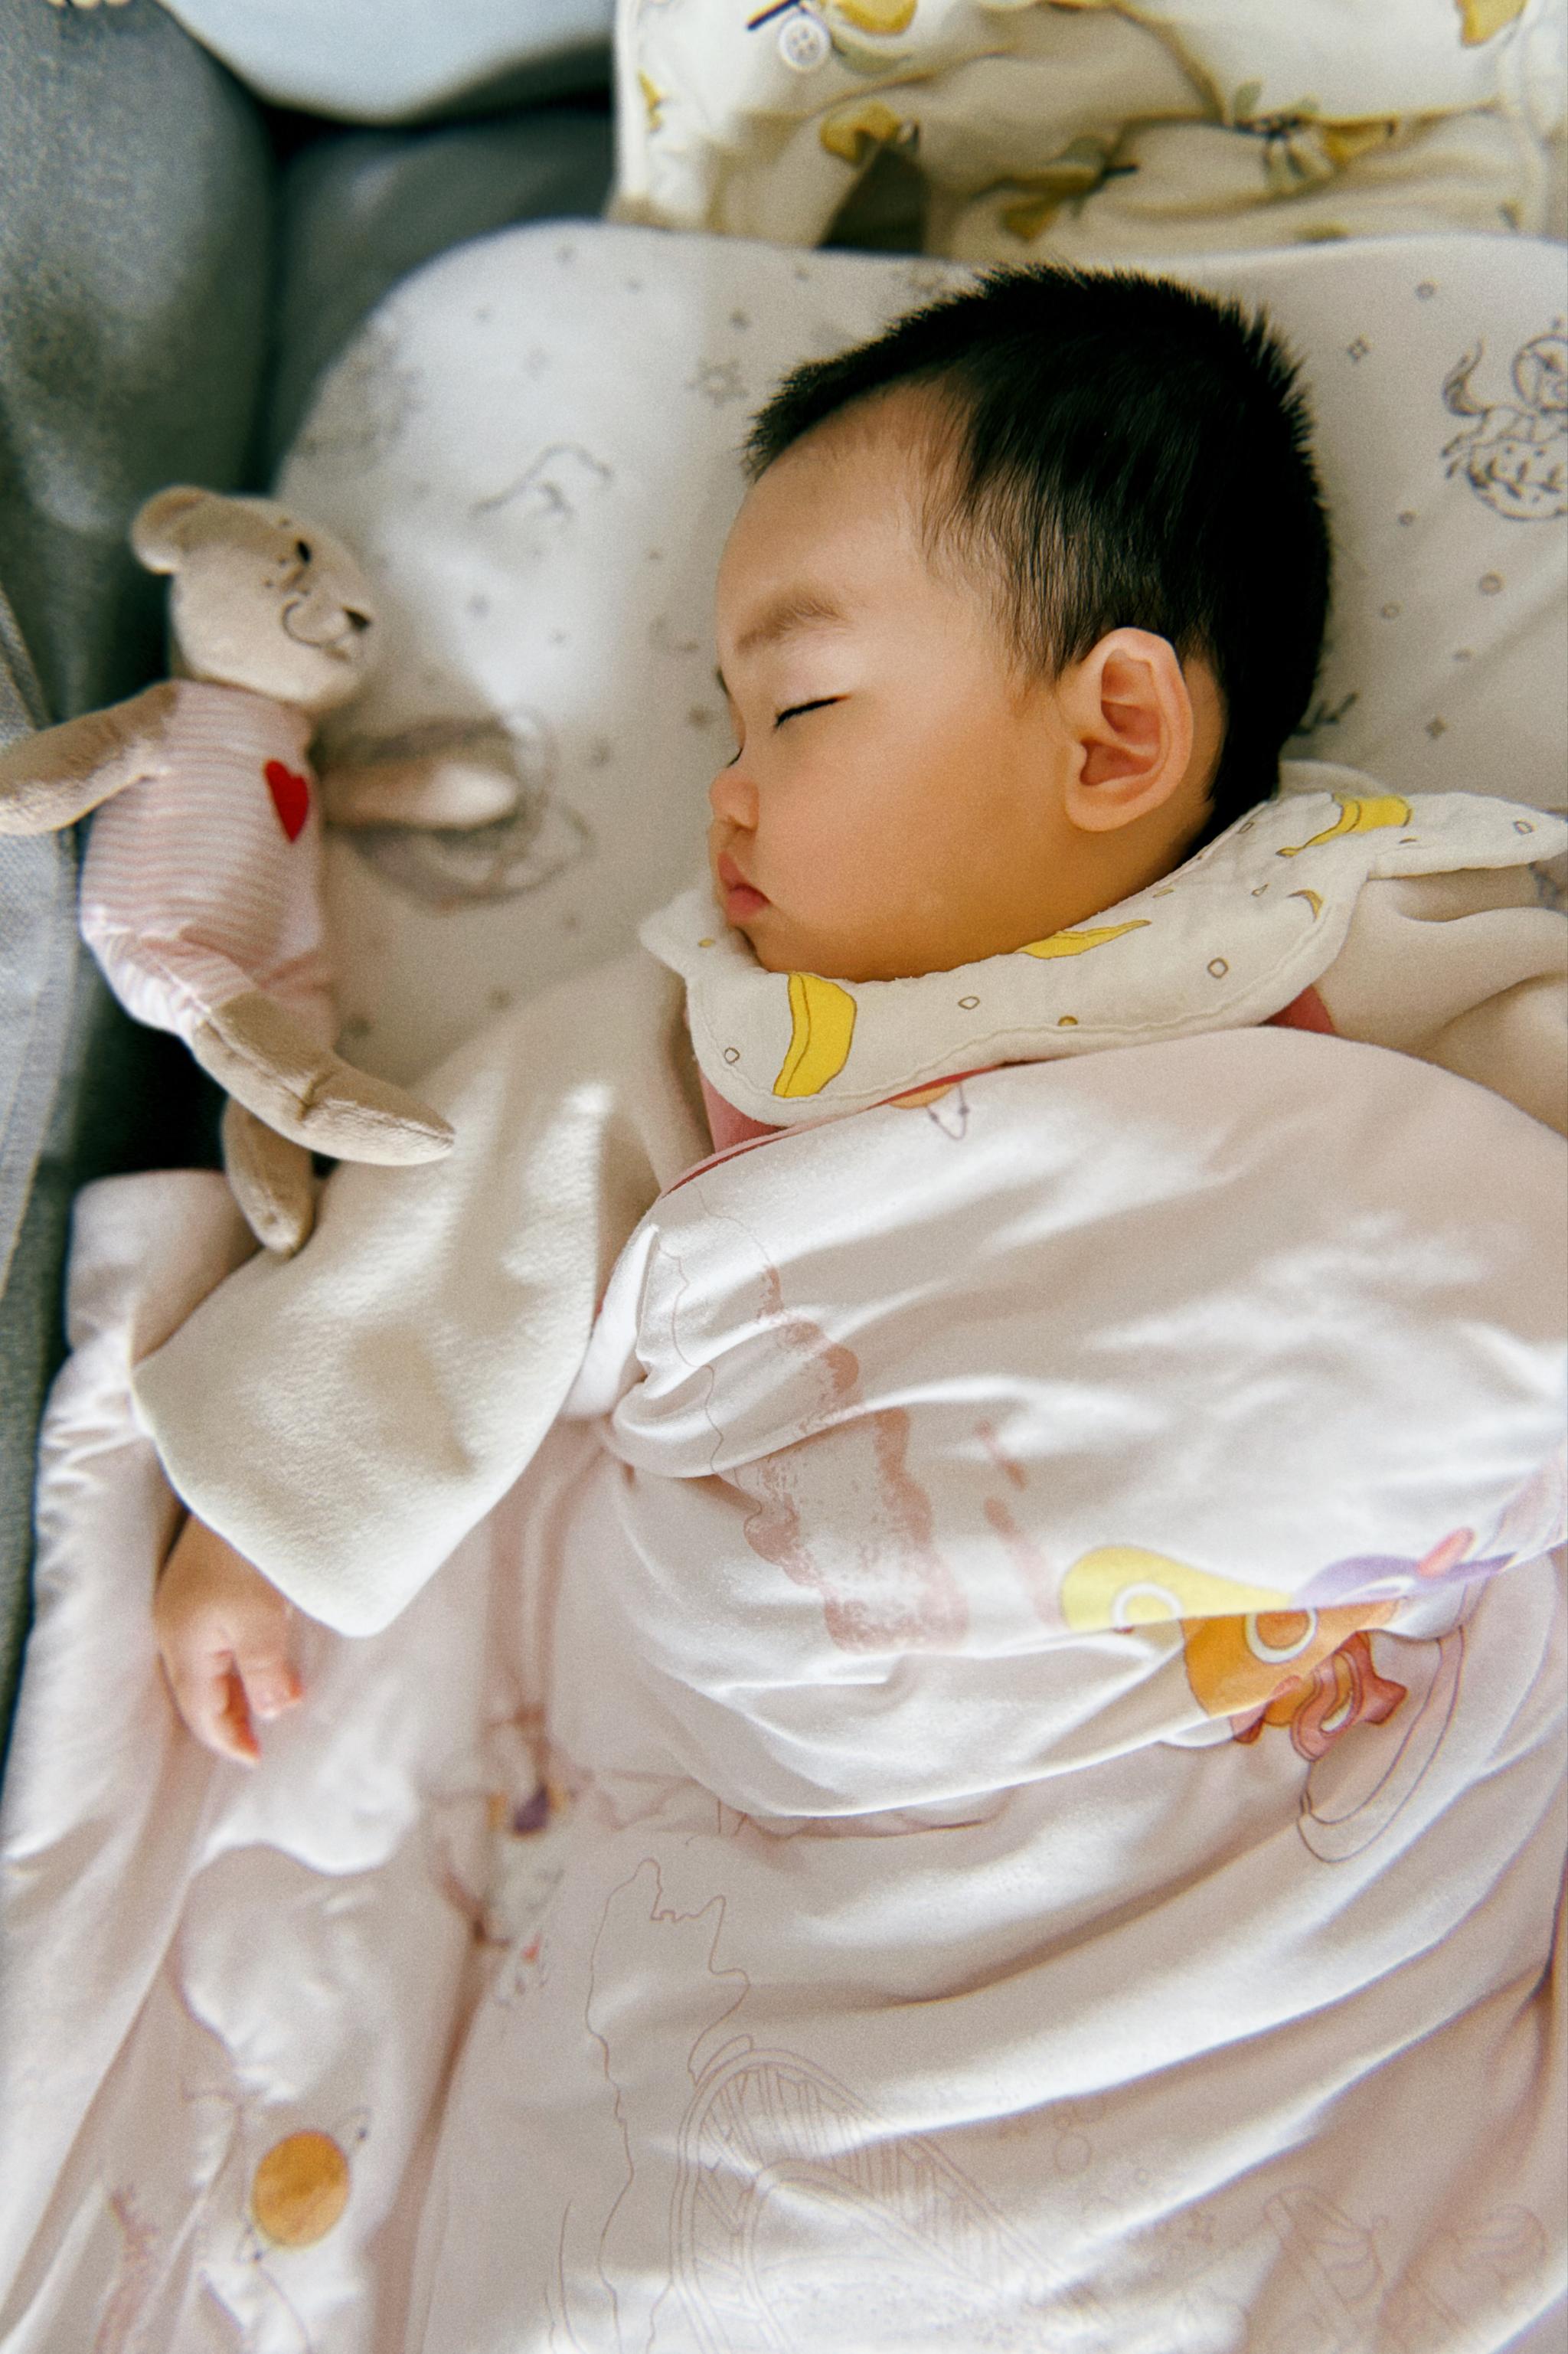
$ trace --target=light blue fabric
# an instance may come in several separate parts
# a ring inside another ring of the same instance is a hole
[[[348,122],[381,124],[414,121],[457,103],[512,104],[574,88],[599,76],[612,30],[613,0],[163,0],[170,14],[261,97],[271,102]]]

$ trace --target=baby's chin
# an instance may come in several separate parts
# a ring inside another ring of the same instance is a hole
[[[754,931],[750,923],[742,930],[759,966],[767,971],[782,974],[802,972],[847,983],[905,976],[907,968],[885,970],[869,969],[864,959],[847,949],[839,949],[822,940],[765,935],[765,927]]]
[[[788,949],[775,944],[769,949],[759,942],[748,928],[736,928],[747,941],[758,965],[765,970],[772,972],[785,972],[815,969],[789,952]]]
[[[780,953],[777,941],[769,943],[767,918],[776,913],[769,906],[740,921],[726,918],[726,928],[733,936],[746,944],[763,969],[771,971],[786,971],[799,968],[791,965],[787,955]],[[715,896],[722,902],[723,894],[715,884]]]
[[[743,923],[732,924],[730,928],[747,943],[760,968],[774,974],[810,970],[825,978],[834,977],[824,964],[817,960],[822,953],[822,944],[804,942],[771,906],[747,918]]]
[[[747,942],[760,968],[773,973],[809,972],[825,980],[853,983],[910,977],[930,969],[916,954],[905,954],[896,943],[841,940],[823,931],[810,931],[792,922],[782,910],[771,904],[729,928]]]

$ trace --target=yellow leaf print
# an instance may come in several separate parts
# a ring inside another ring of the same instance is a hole
[[[1389,143],[1399,133],[1399,120],[1386,117],[1322,122],[1318,128],[1322,149],[1335,167],[1342,169],[1361,156]]]
[[[792,1028],[791,1044],[772,1090],[781,1098],[803,1098],[816,1095],[842,1071],[849,1058],[856,1016],[856,1000],[839,985],[814,974],[793,972],[789,975],[789,994]]]
[[[916,16],[918,0],[831,0],[831,13],[863,32],[873,35],[897,35],[906,30]]]
[[[1009,234],[1025,243],[1031,242],[1044,232],[1054,219],[1065,199],[1061,196],[1032,196],[1026,200],[1003,206],[1000,213],[1001,223]]]
[[[1091,193],[1104,178],[1109,154],[1104,143],[1090,136],[1079,137],[1039,170],[1011,175],[1011,184],[1025,193],[1002,207],[1001,217],[1005,229],[1023,241],[1030,241],[1047,227],[1064,202]]]
[[[902,119],[882,101],[872,99],[846,111],[831,116],[819,126],[819,141],[824,151],[857,167],[863,163],[871,147],[888,144],[899,139],[906,128]]]
[[[1302,844],[1282,847],[1276,854],[1291,858],[1306,850],[1333,839],[1407,825],[1412,816],[1409,802],[1395,795],[1357,796],[1336,793],[1334,798],[1340,804],[1340,813],[1335,823]]]
[[[1462,18],[1461,42],[1463,46],[1478,46],[1485,43],[1522,14],[1527,0],[1456,0]]]
[[[1026,945],[1017,952],[1045,960],[1080,955],[1140,928],[1148,928],[1148,919],[1136,919],[1120,925],[1061,931],[1036,942]]]

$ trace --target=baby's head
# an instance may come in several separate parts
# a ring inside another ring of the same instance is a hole
[[[1008,270],[900,321],[871,344],[794,372],[756,419],[748,446],[751,485],[720,563],[716,622],[720,665],[739,748],[714,782],[710,858],[721,902],[764,966],[854,981],[916,975],[1010,950],[1090,916],[1158,878],[1276,786],[1279,750],[1307,706],[1319,658],[1328,593],[1330,545],[1293,367],[1261,320],[1164,281],[1037,269]]]

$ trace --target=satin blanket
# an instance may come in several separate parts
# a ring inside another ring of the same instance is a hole
[[[3,1826],[5,2038],[0,2059],[0,2345],[14,2349],[598,2354],[958,2354],[982,2345],[1090,2354],[1546,2353],[1563,2321],[1563,2024],[1550,1965],[1563,1866],[1563,1144],[1510,1106],[1440,1070],[1347,1041],[1265,1029],[992,1072],[911,1102],[736,1146],[669,1186],[620,1257],[568,1406],[519,1485],[389,1628],[358,1640],[302,1624],[310,1697],[249,1776],[209,1761],[173,1728],[152,1656],[146,1594],[175,1511],[130,1404],[129,1373],[241,1246],[217,1178],[116,1180],[86,1197],[76,1246],[73,1340],[45,1447],[41,1597]]]

